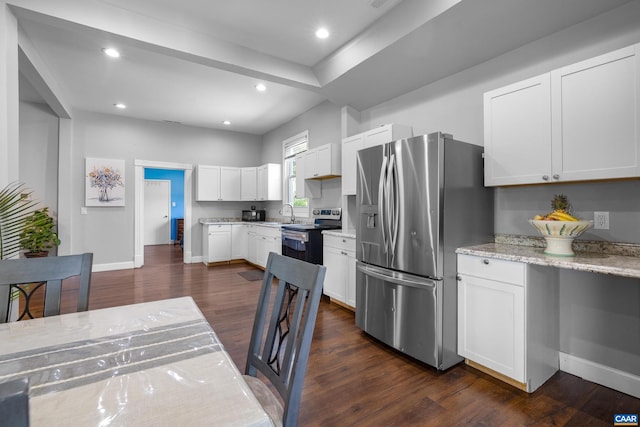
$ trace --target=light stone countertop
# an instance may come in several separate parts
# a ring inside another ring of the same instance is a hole
[[[457,248],[456,253],[540,265],[588,272],[621,276],[635,278],[640,278],[640,257],[588,252],[576,252],[576,257],[566,257],[547,255],[543,254],[544,248],[500,243],[488,243],[481,245]]]
[[[325,230],[321,233],[328,235],[331,235],[340,237],[351,238],[355,239],[356,237],[356,231],[354,230]]]
[[[223,225],[231,225],[235,224],[244,225],[256,225],[266,227],[276,228],[280,228],[284,223],[276,222],[271,222],[267,221],[263,222],[246,221],[242,221],[238,219],[212,218],[200,218],[199,223],[203,225],[216,225],[220,224]]]

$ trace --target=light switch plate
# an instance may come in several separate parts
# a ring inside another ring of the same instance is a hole
[[[87,215],[88,212],[86,207],[81,207],[81,215]]]

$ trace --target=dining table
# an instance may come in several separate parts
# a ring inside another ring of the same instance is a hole
[[[272,422],[255,397],[217,335],[190,296],[0,324],[0,383],[28,378],[29,424],[33,426],[270,426]]]

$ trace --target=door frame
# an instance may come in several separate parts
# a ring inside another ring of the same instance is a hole
[[[192,195],[192,181],[193,165],[180,163],[139,160],[134,160],[135,178],[134,187],[135,191],[134,226],[134,268],[141,268],[144,264],[144,168],[150,168],[180,170],[184,170],[184,225],[183,263],[192,263],[191,237]]]
[[[172,238],[172,222],[174,218],[172,217],[171,200],[171,180],[165,179],[150,179],[144,178],[143,183],[145,187],[145,191],[142,198],[144,207],[143,210],[143,216],[146,212],[148,202],[146,190],[146,185],[147,181],[152,182],[158,182],[169,185],[168,186],[169,193],[168,196],[165,200],[167,209],[169,230],[167,242],[166,244],[171,244],[175,242]],[[143,221],[143,231],[146,236],[147,233],[147,223]],[[146,222],[146,216],[145,219]]]

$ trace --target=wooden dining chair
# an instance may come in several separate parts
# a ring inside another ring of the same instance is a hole
[[[12,292],[17,291],[24,299],[24,308],[19,312],[18,320],[33,318],[30,305],[33,296],[37,290],[45,285],[44,294],[43,317],[60,314],[62,280],[78,276],[80,282],[77,303],[77,311],[87,311],[88,307],[93,253],[84,253],[84,254],[35,258],[0,260],[0,323],[6,323],[8,319]]]
[[[244,377],[258,400],[276,425],[291,427],[296,425],[299,411],[304,379],[317,312],[321,296],[326,267],[279,255],[271,251],[267,262],[252,332]],[[284,404],[273,394],[268,386],[257,377],[258,372],[262,373],[278,393]],[[275,289],[275,296],[272,303],[271,293]]]

